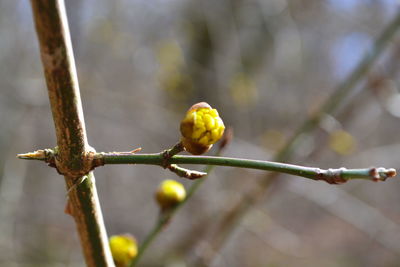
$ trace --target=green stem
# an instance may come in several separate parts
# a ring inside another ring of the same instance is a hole
[[[388,169],[382,167],[378,168],[348,169],[345,168],[331,169],[326,170],[314,167],[309,167],[278,162],[257,160],[214,156],[196,156],[176,155],[167,159],[164,152],[149,154],[129,154],[116,152],[108,153],[100,152],[102,153],[93,153],[93,157],[94,167],[107,164],[134,164],[157,165],[165,168],[175,164],[193,164],[206,165],[223,166],[245,168],[262,170],[288,174],[316,180],[322,180],[332,184],[342,183],[352,179],[364,179],[376,181],[383,180],[396,175],[396,170],[392,168]],[[19,154],[18,157],[22,159],[32,159],[43,160],[47,162],[53,162],[57,154],[48,149],[46,150],[39,150],[31,153]],[[191,171],[197,173],[201,172]],[[43,151],[47,151],[45,154]]]
[[[169,220],[172,216],[171,212],[170,212],[166,214],[161,214],[159,218],[156,223],[152,229],[148,234],[142,244],[140,245],[137,256],[134,259],[130,264],[129,267],[133,267],[137,264],[144,253],[150,245],[155,239],[169,221]]]
[[[301,166],[297,165],[276,162],[236,158],[205,156],[195,156],[175,155],[168,160],[168,164],[192,164],[211,165],[237,167],[279,172],[303,177],[315,180],[323,180],[329,183],[341,183],[351,179],[385,180],[387,177],[391,177],[395,175],[395,170],[382,168],[348,169],[344,168],[323,170],[318,168]],[[163,165],[164,158],[161,153],[151,154],[137,154],[127,155],[111,153],[101,153],[96,155],[104,161],[104,164],[140,164]],[[376,170],[378,170],[376,175]]]

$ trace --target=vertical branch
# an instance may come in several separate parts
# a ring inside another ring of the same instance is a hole
[[[64,3],[62,0],[31,0],[34,18],[48,90],[49,97],[54,121],[59,152],[59,156],[56,160],[56,166],[59,172],[64,174],[68,189],[78,182],[91,169],[85,157],[90,149],[87,140],[77,77]],[[78,186],[69,193],[68,211],[74,216],[86,260],[87,266],[114,266],[108,245],[106,232],[95,185],[95,179],[92,173],[89,173]]]

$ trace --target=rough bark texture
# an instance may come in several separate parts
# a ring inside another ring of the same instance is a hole
[[[31,0],[34,18],[48,90],[51,107],[55,125],[59,153],[56,162],[56,166],[59,172],[63,174],[68,188],[74,185],[81,177],[89,172],[91,167],[85,156],[90,150],[87,140],[77,77],[64,4],[62,0]],[[114,266],[108,245],[107,238],[96,189],[94,176],[90,173],[83,181],[69,193],[68,211],[72,214],[75,220],[80,237],[87,265],[92,266]]]

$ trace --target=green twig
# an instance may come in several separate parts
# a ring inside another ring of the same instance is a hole
[[[325,170],[318,168],[268,161],[235,158],[208,156],[197,156],[175,155],[167,160],[167,166],[175,164],[188,164],[211,165],[256,169],[260,170],[271,171],[299,176],[315,180],[322,180],[332,184],[344,183],[348,180],[355,179],[364,179],[376,181],[382,180],[383,182],[387,177],[392,177],[396,175],[395,169],[377,168],[350,169],[342,168]],[[109,153],[93,153],[94,163],[98,165],[91,166],[94,167],[107,164],[140,164],[165,166],[166,162],[163,152],[151,154],[127,154],[115,152]],[[39,158],[48,162],[54,162],[55,153],[43,153],[41,149],[40,151],[24,154],[19,154],[18,157],[25,160],[28,156],[32,158],[36,153],[42,156],[45,154],[51,156],[48,158]],[[201,172],[190,171],[195,173],[202,174]]]
[[[129,267],[134,267],[139,261],[144,254],[144,253],[151,244],[166,225],[167,225],[171,218],[174,211],[171,210],[171,211],[165,214],[160,214],[159,218],[154,226],[148,234],[141,245],[140,245],[137,256],[136,256],[130,264]]]
[[[352,179],[384,180],[389,177],[393,177],[396,173],[395,169],[375,168],[353,169],[342,168],[325,170],[318,168],[301,166],[297,165],[276,162],[246,159],[222,157],[202,156],[196,156],[176,155],[169,159],[169,164],[192,164],[211,165],[237,167],[279,172],[303,177],[315,180],[323,180],[329,183],[342,183]],[[162,155],[158,154],[119,155],[104,153],[100,153],[99,155],[105,164],[142,164],[161,165],[163,160]]]

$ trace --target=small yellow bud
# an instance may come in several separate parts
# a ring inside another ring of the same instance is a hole
[[[156,199],[158,203],[163,210],[171,208],[175,206],[184,200],[186,196],[186,192],[184,186],[180,183],[174,180],[164,180],[160,185],[156,193]]]
[[[138,251],[137,242],[134,237],[133,237],[128,234],[124,234],[126,235],[117,235],[110,237],[109,242],[110,247],[113,258],[115,263],[117,267],[124,267],[128,266],[131,261],[137,256]]]
[[[329,145],[332,150],[340,155],[344,155],[343,156],[352,154],[356,149],[356,141],[354,137],[348,132],[343,130],[337,130],[332,133],[331,134],[329,138]]]
[[[223,135],[225,128],[224,124],[216,109],[212,109],[210,105],[205,102],[201,102],[192,106],[187,112],[185,118],[181,121],[180,128],[182,136],[182,144],[189,153],[196,155],[202,154],[208,151]]]

